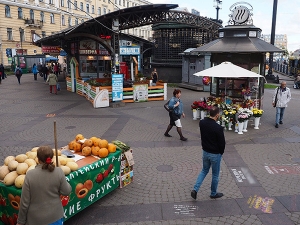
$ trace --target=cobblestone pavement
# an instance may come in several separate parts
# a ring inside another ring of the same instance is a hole
[[[300,125],[298,113],[300,90],[292,89],[292,78],[280,75],[280,79],[286,80],[292,92],[292,100],[284,115],[284,124],[277,129],[274,127],[275,111],[271,104],[271,98],[274,91],[266,88],[263,103],[264,112],[259,130],[253,130],[253,121],[249,122],[248,132],[240,135],[232,131],[225,131],[227,144],[221,165],[220,181],[218,191],[225,193],[223,198],[215,200],[209,199],[211,174],[208,175],[200,190],[196,202],[190,196],[190,192],[201,169],[201,148],[198,121],[192,120],[191,103],[201,97],[207,97],[209,93],[182,89],[182,98],[187,118],[182,119],[183,133],[189,140],[185,142],[180,141],[176,129],[170,130],[173,137],[168,138],[163,135],[168,123],[168,114],[163,107],[163,102],[129,103],[123,107],[94,109],[89,101],[77,94],[66,91],[65,85],[61,84],[62,89],[57,95],[49,94],[49,88],[40,77],[34,82],[32,74],[24,74],[18,86],[16,77],[10,76],[0,84],[0,151],[0,162],[7,156],[23,153],[36,146],[47,145],[54,147],[53,122],[57,122],[58,146],[64,146],[75,137],[78,132],[88,136],[98,136],[111,141],[117,139],[129,144],[133,149],[135,163],[134,168],[134,182],[124,188],[115,190],[65,222],[66,225],[91,225],[102,224],[135,225],[208,224],[229,225],[248,224],[281,225],[300,224],[300,190],[299,186],[300,162],[299,144],[300,140]],[[173,89],[169,87],[167,96],[171,97]],[[159,168],[168,168],[167,172]],[[259,206],[258,201],[265,203]]]

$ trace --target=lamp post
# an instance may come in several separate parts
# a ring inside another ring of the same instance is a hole
[[[271,36],[270,40],[270,44],[274,45],[275,37],[276,18],[277,12],[277,5],[278,1],[276,0],[274,0],[273,4],[273,8],[272,23]],[[273,53],[270,53],[269,56],[269,68],[268,73],[266,78],[273,79],[275,79],[275,77],[272,73],[273,65]]]
[[[216,9],[216,19],[218,22],[219,18],[219,10],[222,9],[222,1],[220,0],[215,0],[213,2],[215,3],[213,5]]]

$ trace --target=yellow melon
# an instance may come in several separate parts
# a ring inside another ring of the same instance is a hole
[[[99,151],[99,156],[100,158],[104,158],[108,156],[109,152],[107,148],[100,148]]]

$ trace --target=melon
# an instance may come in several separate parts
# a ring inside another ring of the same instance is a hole
[[[19,163],[17,161],[13,160],[8,163],[8,169],[11,171],[17,170],[16,169]]]
[[[8,173],[5,177],[3,181],[3,183],[7,186],[13,185],[15,181],[15,180],[18,176],[18,173],[15,171],[11,171],[13,172]]]
[[[22,188],[23,184],[24,184],[25,176],[26,175],[20,175],[15,179],[14,183],[17,188]]]
[[[67,162],[66,166],[70,168],[72,172],[73,171],[74,171],[78,169],[78,164],[75,162]]]
[[[67,166],[60,166],[60,167],[63,171],[65,175],[67,175],[71,173],[71,169]]]
[[[37,149],[40,147],[35,147],[30,150],[33,152],[37,152]]]
[[[4,178],[10,171],[7,165],[4,165],[0,167],[0,180],[3,180]]]
[[[4,164],[7,165],[8,165],[9,162],[16,159],[15,158],[14,156],[7,156],[4,161]]]
[[[27,172],[33,169],[35,169],[35,167],[37,166],[33,165],[31,166],[27,169],[26,173],[29,173]]]
[[[37,164],[35,160],[33,159],[27,158],[29,159],[27,159],[23,162],[26,163],[28,166],[29,167],[33,165],[36,166]]]
[[[108,156],[109,152],[107,148],[100,148],[99,152],[99,156],[100,158],[104,158]]]
[[[16,169],[17,173],[20,175],[26,174],[26,170],[27,171],[29,167],[27,163],[23,162],[25,163],[19,163]]]
[[[15,160],[20,163],[22,163],[29,157],[25,154],[20,154],[16,156]]]

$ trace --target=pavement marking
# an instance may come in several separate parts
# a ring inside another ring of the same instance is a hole
[[[55,117],[57,115],[55,114],[47,114],[46,117]]]
[[[248,198],[247,203],[249,206],[249,208],[254,208],[260,210],[265,213],[272,213],[272,206],[275,201],[273,198],[266,197],[264,198],[260,196],[254,195],[253,197],[251,196]]]
[[[194,211],[195,211],[199,208],[197,206],[191,205],[176,205],[178,204],[174,205],[175,214],[180,215],[195,216]]]

